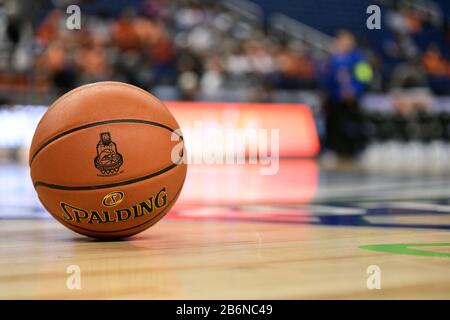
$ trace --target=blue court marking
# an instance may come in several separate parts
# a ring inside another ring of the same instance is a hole
[[[399,224],[391,223],[376,223],[365,220],[362,216],[350,216],[341,217],[337,216],[331,217],[330,216],[324,217],[319,217],[320,222],[317,223],[313,222],[311,224],[327,225],[332,226],[349,226],[362,227],[395,228],[403,228],[426,229],[450,230],[450,225],[426,224],[409,224],[403,223]]]
[[[450,216],[450,211],[428,210],[418,209],[413,207],[395,208],[389,207],[384,203],[379,207],[369,208],[365,208],[366,212],[362,215],[358,214],[334,215],[316,215],[320,222],[311,222],[314,224],[336,226],[374,227],[383,228],[404,228],[427,229],[450,230],[450,225],[444,224],[429,224],[382,222],[371,222],[366,219],[367,217],[380,216],[396,217],[404,215],[426,216],[427,215],[436,215]],[[342,208],[363,208],[352,204],[347,206],[335,206]]]
[[[381,222],[371,222],[366,218],[379,216],[396,218],[403,215],[414,216],[441,215],[450,217],[450,204],[441,202],[439,203],[433,203],[429,202],[428,204],[438,204],[445,210],[433,209],[417,209],[413,205],[400,208],[389,207],[389,203],[383,203],[378,207],[366,208],[353,203],[336,205],[335,203],[321,204],[320,206],[312,205],[270,205],[254,204],[259,207],[266,207],[268,211],[273,212],[274,217],[268,217],[264,215],[259,215],[252,210],[252,206],[245,205],[241,206],[226,206],[230,213],[243,212],[252,212],[252,216],[246,216],[238,218],[232,214],[229,220],[240,221],[254,221],[280,223],[298,224],[321,225],[328,226],[386,228],[403,228],[439,230],[450,230],[450,224],[431,224],[409,223]],[[39,205],[0,205],[0,220],[21,219],[51,219],[51,215],[43,208]],[[281,215],[287,208],[291,211],[290,216],[295,218],[295,211],[304,213],[300,217],[312,217],[311,221],[288,219]],[[201,209],[214,206],[204,206],[199,204],[194,207]],[[215,219],[214,215],[210,217],[206,216],[205,219]],[[219,218],[226,219],[227,215],[225,214]],[[173,213],[182,215],[182,210],[177,212]],[[275,217],[279,211],[280,217]],[[352,213],[356,210],[359,213]]]

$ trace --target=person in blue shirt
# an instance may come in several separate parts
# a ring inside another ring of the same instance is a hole
[[[354,35],[350,31],[342,30],[337,33],[334,41],[331,55],[324,71],[324,76],[322,80],[323,88],[326,95],[325,111],[326,115],[326,139],[325,144],[326,148],[342,156],[347,156],[352,157],[356,155],[364,148],[365,140],[363,117],[359,105],[359,100],[366,90],[369,83],[372,78],[372,68],[365,58],[361,50],[357,47]]]

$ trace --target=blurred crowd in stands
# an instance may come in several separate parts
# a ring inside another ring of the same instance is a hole
[[[415,9],[410,7],[395,6],[386,11],[386,18],[387,30],[384,38],[381,55],[384,66],[384,72],[390,75],[389,82],[390,87],[424,87],[429,86],[435,94],[450,94],[450,31],[448,23],[450,12],[444,13],[442,17],[433,13],[436,11]]]
[[[65,6],[60,9],[49,9],[34,20],[27,16],[14,14],[10,8],[9,1],[4,1],[0,17],[0,31],[3,35],[0,51],[0,88],[27,83],[38,90],[54,90],[61,94],[81,84],[95,81],[108,80],[124,81],[151,90],[156,86],[167,85],[177,89],[182,99],[195,99],[200,92],[205,96],[214,97],[217,92],[225,88],[230,90],[248,88],[255,93],[251,100],[268,101],[273,90],[297,90],[327,88],[330,95],[341,95],[336,90],[340,83],[346,93],[358,95],[367,90],[384,91],[394,87],[428,86],[437,94],[450,94],[450,60],[442,47],[449,44],[449,35],[444,27],[438,31],[444,41],[430,44],[423,51],[414,41],[424,28],[435,28],[430,17],[410,9],[390,8],[386,19],[388,31],[381,48],[358,48],[351,32],[338,32],[328,56],[311,54],[310,48],[302,42],[272,36],[263,24],[248,21],[227,10],[218,1],[148,0],[125,8],[115,17],[98,12],[94,14],[82,12],[82,28],[77,31],[67,30]],[[338,67],[342,64],[353,69],[354,73],[349,75],[350,90],[346,86],[345,75],[341,74]]]

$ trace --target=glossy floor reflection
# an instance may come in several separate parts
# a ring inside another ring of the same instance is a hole
[[[374,298],[450,298],[450,243],[449,239],[450,225],[450,178],[435,176],[395,176],[367,174],[353,170],[337,171],[324,170],[314,160],[285,160],[280,163],[279,173],[274,176],[261,176],[258,166],[190,166],[183,193],[171,213],[154,227],[126,241],[108,242],[95,241],[68,231],[43,210],[36,197],[25,166],[8,162],[0,165],[0,253],[0,298],[159,298]],[[73,264],[81,268],[82,290],[70,290],[67,286],[67,268]],[[381,290],[369,290],[367,286],[367,267],[377,265],[382,271]]]

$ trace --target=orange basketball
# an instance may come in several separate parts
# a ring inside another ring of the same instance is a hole
[[[152,226],[168,212],[179,196],[185,179],[187,168],[183,157],[185,153],[183,140],[178,124],[168,109],[155,97],[143,90],[131,85],[117,82],[99,82],[77,88],[59,98],[47,111],[37,126],[31,145],[29,162],[31,170],[31,177],[39,198],[47,210],[61,223],[75,232],[97,238],[114,238],[131,236]]]

